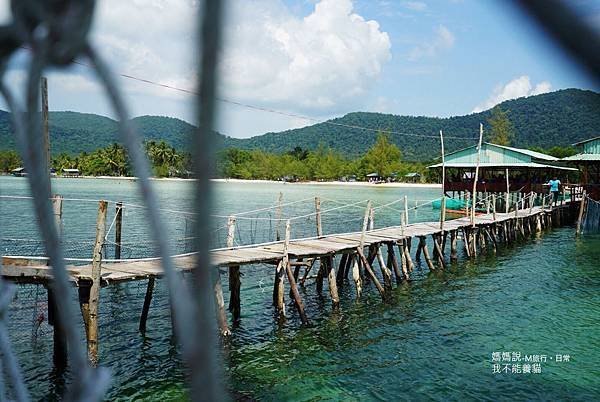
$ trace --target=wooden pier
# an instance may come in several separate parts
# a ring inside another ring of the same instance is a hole
[[[286,314],[285,281],[290,288],[289,294],[303,323],[309,323],[298,287],[306,285],[307,279],[314,279],[317,292],[321,293],[326,280],[333,307],[339,308],[338,286],[344,286],[349,278],[354,284],[356,297],[360,298],[365,280],[374,285],[383,301],[387,301],[394,286],[410,279],[416,262],[424,261],[430,271],[442,270],[457,260],[461,249],[467,258],[474,258],[479,254],[494,253],[503,245],[527,238],[547,228],[573,222],[579,209],[580,200],[570,200],[554,206],[538,205],[523,199],[515,209],[507,213],[498,213],[494,210],[479,215],[438,222],[424,222],[373,229],[373,209],[368,205],[365,211],[362,231],[323,235],[320,226],[320,215],[317,215],[317,236],[310,238],[290,239],[290,220],[286,221],[284,240],[267,243],[233,247],[235,217],[229,218],[227,248],[210,250],[212,264],[219,274],[214,285],[218,324],[222,335],[230,334],[220,276],[226,272],[229,276],[229,309],[234,323],[241,318],[241,266],[260,263],[273,265],[273,303],[276,315],[283,318]],[[127,281],[147,280],[148,284],[140,319],[140,332],[145,331],[155,280],[163,275],[160,258],[102,261],[101,246],[106,206],[101,204],[96,234],[97,242],[92,263],[66,266],[72,281],[78,289],[82,315],[86,331],[90,358],[94,363],[97,358],[98,336],[96,314],[99,302],[99,288]],[[52,270],[46,257],[2,256],[2,277],[17,283],[33,283],[47,285],[52,279]],[[172,257],[177,270],[188,272],[196,268],[196,253],[190,253]],[[407,222],[408,213],[403,211],[402,222]],[[318,212],[320,203],[316,202]]]

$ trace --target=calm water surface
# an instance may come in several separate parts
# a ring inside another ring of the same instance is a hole
[[[357,302],[350,282],[341,287],[341,311],[332,313],[329,298],[318,296],[311,284],[302,293],[312,325],[303,329],[292,307],[288,307],[288,321],[279,326],[275,323],[271,304],[272,266],[259,265],[242,268],[242,322],[222,351],[227,386],[239,394],[262,400],[587,400],[600,400],[600,237],[574,239],[572,227],[547,232],[516,247],[502,248],[498,255],[479,258],[476,264],[463,259],[444,272],[429,273],[425,267],[416,269],[412,280],[395,289],[392,303],[382,304],[375,289],[367,285],[364,297]],[[184,375],[177,347],[172,338],[167,295],[163,281],[159,281],[152,304],[146,337],[139,335],[137,328],[145,287],[144,281],[102,288],[100,308],[100,361],[112,371],[112,384],[106,400],[185,400]],[[410,202],[437,198],[440,190],[301,185],[218,183],[215,187],[215,214],[224,215],[272,205],[281,191],[287,203],[320,195],[324,210],[370,198],[379,205],[408,195]],[[36,331],[34,324],[46,310],[46,292],[41,286],[20,286],[11,308],[9,325],[12,341],[34,399],[57,399],[64,388],[65,376],[52,370],[52,334],[45,320]],[[28,201],[2,198],[0,202],[0,230],[2,253],[43,254]],[[189,251],[189,229],[194,218],[179,211],[190,210],[191,188],[188,182],[155,181],[155,186],[165,210],[164,216],[174,252]],[[65,201],[63,220],[64,242],[68,257],[90,256],[97,203],[84,201]],[[67,198],[115,200],[133,204],[141,203],[133,181],[117,180],[55,179],[54,190]],[[124,257],[153,255],[153,244],[144,224],[144,209],[125,206]],[[238,219],[237,241],[242,244],[273,239],[277,230],[272,210]],[[517,352],[524,355],[547,355],[547,361],[540,363],[541,373],[493,373],[493,352]],[[359,229],[363,212],[362,208],[326,212],[322,221],[326,233]],[[0,176],[0,195],[28,195],[26,180]],[[292,223],[293,237],[314,235],[314,218],[308,216]],[[399,224],[399,210],[379,210],[375,216],[376,226]],[[311,214],[314,207],[311,200],[284,207],[283,216]],[[226,218],[214,218],[214,246],[224,245]],[[410,214],[410,221],[436,220],[438,215],[429,208],[422,208]],[[557,355],[569,355],[569,361],[555,362]],[[74,289],[70,298],[78,312]],[[81,317],[75,317],[81,330]]]

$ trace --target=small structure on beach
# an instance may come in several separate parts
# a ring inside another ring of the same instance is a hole
[[[20,168],[13,169],[11,172],[12,175],[16,177],[23,177],[27,175],[27,173],[24,167],[18,167]]]
[[[380,179],[380,177],[378,173],[374,172],[366,175],[367,181],[370,182],[378,182]]]
[[[65,177],[79,177],[81,174],[79,170],[80,169],[72,168],[63,168],[62,171],[62,176]]]
[[[581,141],[572,145],[580,151],[578,154],[568,157],[562,159],[562,161],[574,167],[578,167],[581,172],[581,182],[589,197],[596,200],[600,200],[600,136],[597,137]]]
[[[411,172],[404,175],[404,178],[405,182],[416,183],[420,182],[421,178],[421,174],[417,172]]]

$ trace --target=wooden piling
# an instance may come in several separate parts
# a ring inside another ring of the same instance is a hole
[[[400,257],[402,273],[403,273],[405,279],[408,280],[409,278],[409,273],[407,259],[405,252],[404,240],[400,240],[397,244],[400,251]]]
[[[59,321],[58,309],[56,296],[51,286],[47,286],[48,314],[48,324],[53,327],[53,362],[55,367],[61,371],[67,367],[68,359],[68,350],[64,328],[64,324]]]
[[[220,334],[223,336],[228,336],[232,334],[229,328],[225,311],[224,303],[224,299],[221,280],[221,273],[218,266],[212,276],[213,282],[213,289],[215,300],[215,311],[219,328]]]
[[[236,322],[240,320],[241,316],[241,274],[239,265],[230,265],[228,268],[230,297],[228,309],[232,314],[233,321]],[[234,216],[229,216],[227,224],[227,247],[230,248],[234,247],[236,218]]]
[[[348,257],[349,256],[347,253],[343,253],[341,256],[340,262],[338,268],[336,279],[338,287],[344,286],[343,285],[343,284],[345,276]]]
[[[334,267],[334,261],[333,256],[327,256],[326,259],[326,269],[328,281],[328,285],[330,294],[332,301],[333,308],[339,308],[339,298],[336,280],[336,273]]]
[[[292,291],[294,302],[301,318],[303,324],[308,324],[308,319],[305,312],[303,303],[298,290],[292,271],[288,252],[291,234],[291,224],[289,218],[285,225],[285,237],[283,253],[282,265],[285,270],[287,274],[289,284]],[[281,289],[281,299],[283,303],[283,286]],[[282,313],[285,315],[285,312]],[[333,282],[335,283],[335,279]]]
[[[481,150],[483,133],[483,125],[484,124],[480,123],[480,132],[477,150],[476,164],[472,196],[473,196],[472,201],[471,217],[471,221],[472,227],[475,227],[475,212],[476,208],[477,190],[477,185],[479,174],[479,170]]]
[[[316,215],[315,213],[316,220],[316,224],[317,236],[320,237],[323,235],[322,229],[321,210],[321,202],[319,197],[315,197],[315,207]]]
[[[146,331],[147,324],[147,320],[151,303],[152,298],[153,296],[153,292],[155,284],[155,277],[152,276],[148,278],[147,288],[145,295],[144,302],[140,319],[139,327],[139,331],[144,335]]]
[[[585,208],[585,204],[587,200],[586,196],[586,192],[584,189],[583,194],[580,203],[578,216],[576,230],[576,236],[578,237],[581,233],[581,227]]]
[[[397,285],[401,284],[402,278],[402,274],[399,267],[396,257],[394,247],[394,243],[392,242],[388,242],[387,244],[388,260],[389,261],[388,266],[392,266],[396,280]]]
[[[434,249],[436,250],[436,253],[438,260],[439,263],[442,268],[446,268],[446,266],[442,250],[441,251],[440,240],[441,240],[439,236],[432,236],[433,241],[434,245]]]
[[[451,247],[450,260],[453,262],[457,261],[458,259],[457,241],[458,235],[457,230],[454,230],[450,232],[450,241]]]
[[[89,323],[87,345],[88,343],[88,356],[92,365],[96,366],[98,362],[98,314],[101,280],[101,271],[102,251],[104,244],[106,227],[107,201],[100,201],[99,204],[96,226],[96,236],[92,261],[92,270],[91,274],[92,280],[89,299]]]
[[[371,280],[375,285],[381,296],[384,301],[386,300],[386,294],[385,290],[379,281],[373,270],[371,266],[364,255],[362,250],[359,248],[357,248],[357,252],[360,259],[361,260],[366,272]]]
[[[384,283],[384,289],[388,295],[391,293],[392,289],[391,271],[387,267],[384,261],[382,254],[380,245],[377,246],[376,254],[382,275]]]
[[[115,251],[114,256],[115,254],[115,259],[121,259],[122,234],[122,226],[123,206],[123,202],[117,202],[115,208]]]
[[[430,270],[431,271],[435,271],[435,267],[432,261],[427,248],[426,241],[426,237],[424,236],[419,236],[419,245],[422,250],[424,256],[427,264]]]

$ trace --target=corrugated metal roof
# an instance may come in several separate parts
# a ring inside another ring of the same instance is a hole
[[[553,169],[564,170],[577,171],[578,169],[574,168],[559,166],[529,162],[530,163],[480,163],[480,168],[524,168],[547,169]],[[461,162],[456,163],[446,163],[445,166],[447,168],[476,168],[476,163]],[[428,168],[441,168],[443,164],[439,163],[434,165],[428,166]]]
[[[482,148],[485,146],[490,146],[505,149],[526,155],[540,159],[552,161],[558,160],[558,158],[549,155],[534,151],[526,149],[512,147],[495,144],[487,142],[482,143]],[[447,157],[466,150],[472,148],[476,148],[476,144],[468,147],[464,148],[445,154],[445,157]]]
[[[598,137],[595,137],[580,141],[571,145],[576,146],[584,144],[588,142],[600,139],[600,136],[596,136]]]
[[[561,161],[600,161],[600,154],[589,154],[581,153],[583,154],[578,154],[568,157],[561,159]]]
[[[491,145],[502,148],[510,150],[516,152],[531,156],[537,159],[545,160],[550,161],[555,161],[560,159],[553,156],[534,151],[526,149],[516,148],[494,144],[489,144]]]

